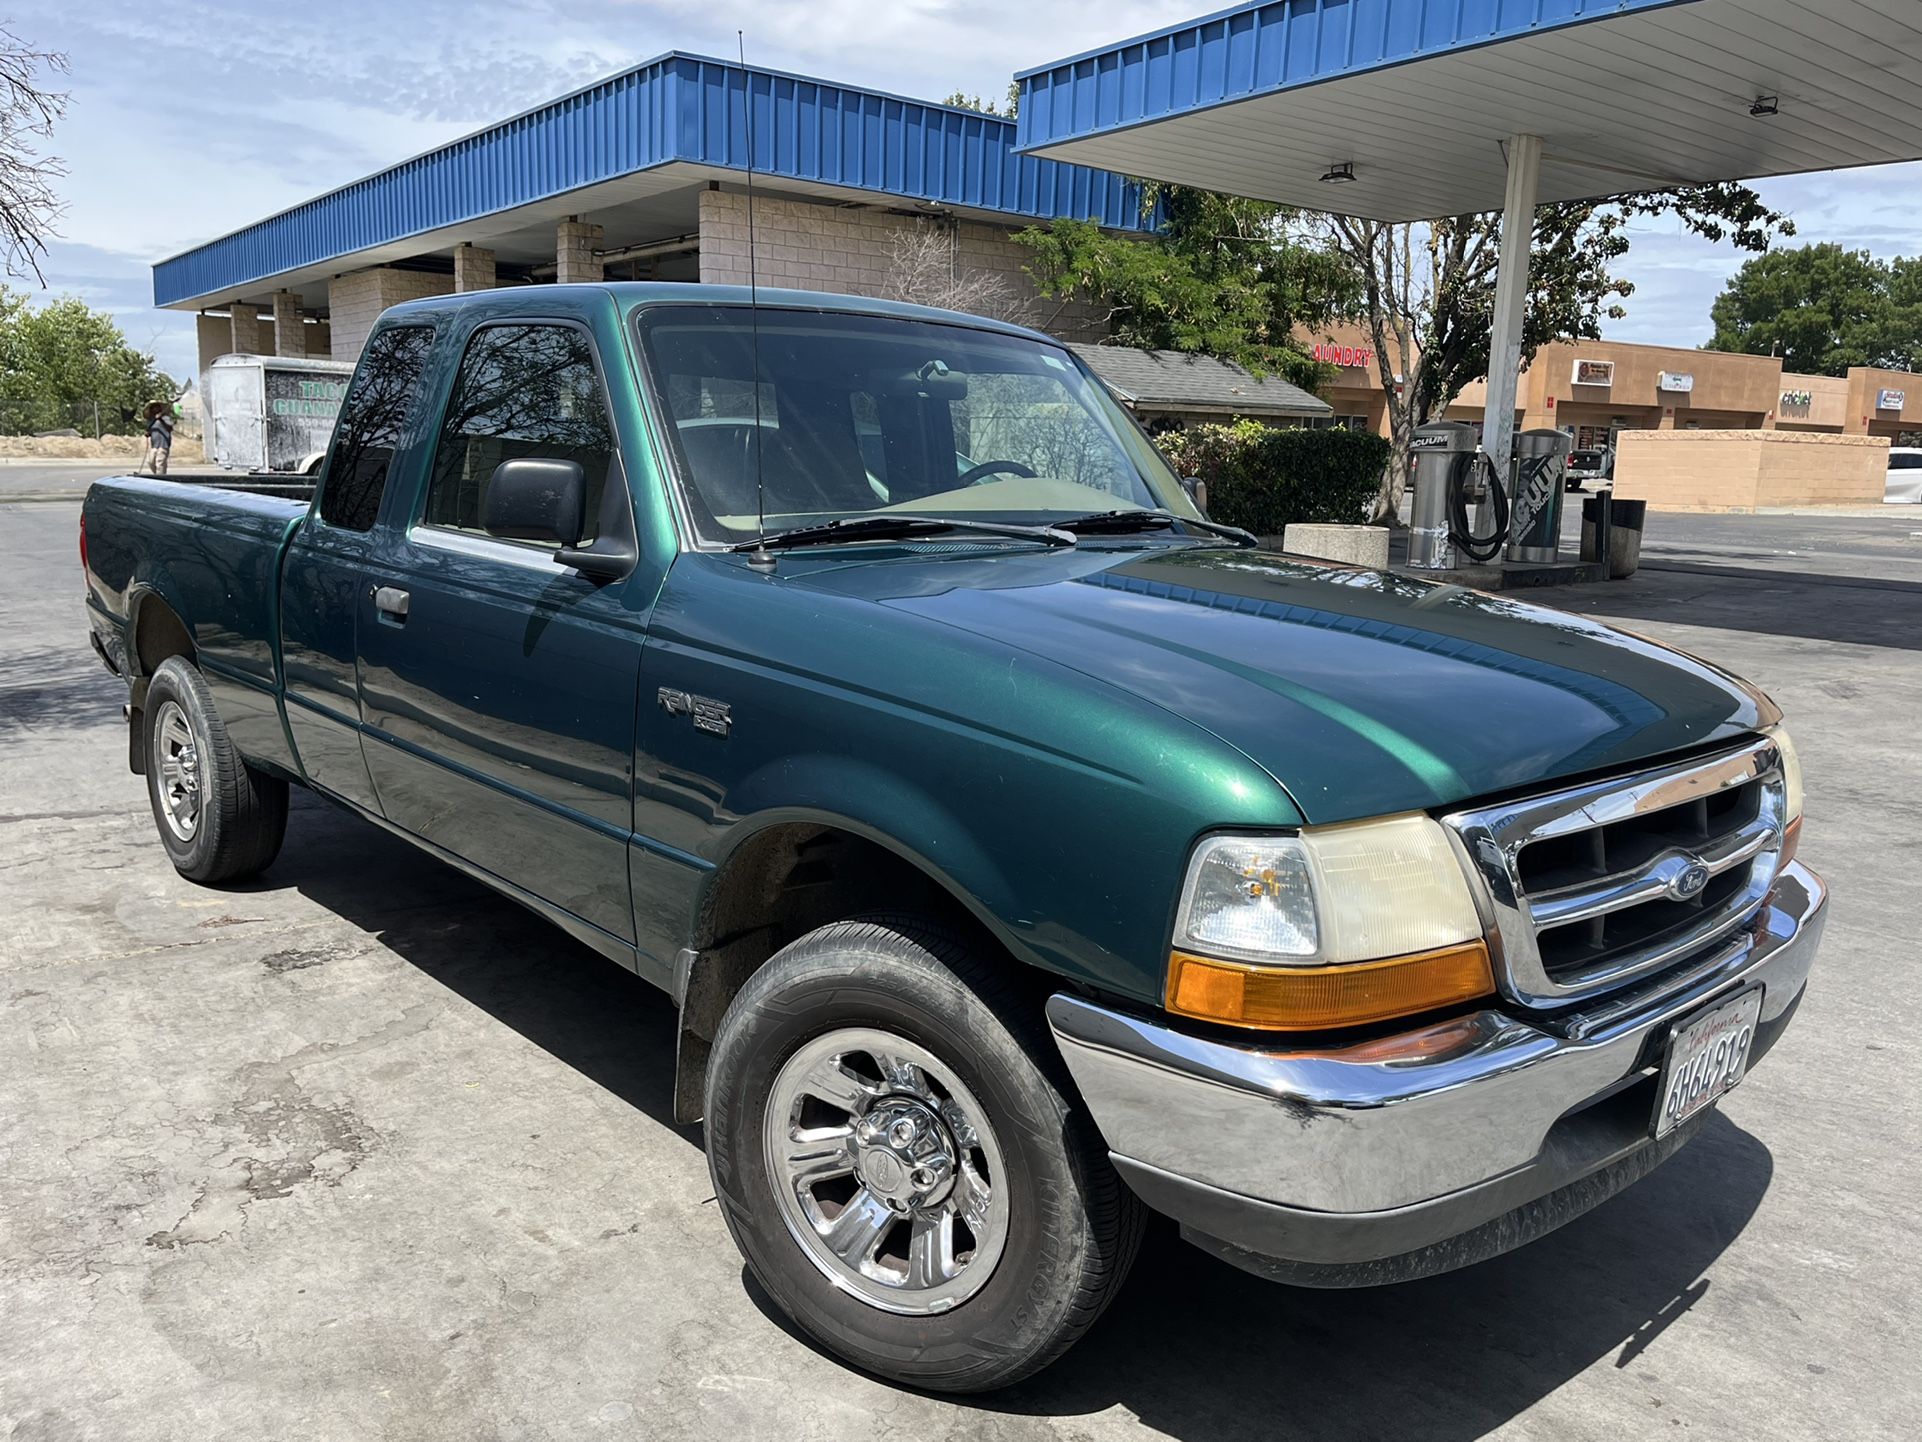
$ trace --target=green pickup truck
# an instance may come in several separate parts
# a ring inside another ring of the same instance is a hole
[[[756,1278],[810,1337],[862,1369],[931,1389],[999,1387],[1047,1365],[1090,1326],[1125,1277],[1151,1210],[1215,1256],[1297,1286],[1379,1285],[1464,1265],[1525,1243],[1599,1203],[1679,1148],[1782,1033],[1800,1001],[1824,918],[1824,885],[1794,858],[1803,803],[1795,753],[1768,698],[1708,663],[1580,618],[1490,595],[1273,553],[1206,517],[1127,413],[1070,352],[1044,336],[973,317],[839,297],[676,284],[517,288],[397,306],[370,334],[310,500],[123,478],[90,489],[81,531],[93,645],[129,688],[129,759],[180,874],[216,886],[272,865],[299,784],[486,882],[670,993],[679,1008],[676,1113],[702,1120],[719,1209]]]

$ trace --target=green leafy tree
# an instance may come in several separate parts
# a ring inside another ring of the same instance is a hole
[[[1880,262],[1865,251],[1849,251],[1836,244],[1814,244],[1760,255],[1744,264],[1714,300],[1710,312],[1715,328],[1708,350],[1780,355],[1787,371],[1841,376],[1852,366],[1875,365],[1909,370],[1922,356],[1922,258]]]
[[[1178,186],[1144,186],[1144,207],[1160,206],[1164,224],[1153,236],[1114,235],[1089,222],[1062,219],[1015,234],[1033,257],[1027,269],[1044,297],[1086,301],[1102,308],[1115,340],[1133,347],[1205,353],[1241,364],[1257,374],[1276,373],[1311,391],[1328,382],[1333,370],[1313,360],[1295,334],[1352,309],[1359,295],[1352,270],[1326,246],[1307,234],[1298,212],[1277,205]]]
[[[148,402],[173,400],[179,391],[174,381],[156,367],[152,355],[133,349],[108,314],[92,310],[76,297],[63,296],[44,306],[30,305],[25,296],[0,285],[0,433],[25,434],[71,427],[91,433],[97,420],[101,433],[135,434],[144,427],[141,413]]]
[[[973,110],[1010,119],[1017,118],[1019,109],[1020,89],[1018,82],[1011,82],[1007,90],[1005,100],[1000,103],[958,90],[947,96],[941,103],[948,106]]]
[[[1502,217],[1491,213],[1423,223],[1395,224],[1332,215],[1324,222],[1331,245],[1352,269],[1360,293],[1355,317],[1369,329],[1388,404],[1395,459],[1385,473],[1376,515],[1394,515],[1404,486],[1413,430],[1439,416],[1467,385],[1488,375]],[[1563,339],[1598,338],[1603,320],[1622,318],[1634,285],[1615,274],[1613,267],[1629,249],[1628,221],[1640,217],[1672,215],[1694,234],[1749,250],[1764,251],[1775,237],[1793,234],[1792,223],[1744,185],[1722,183],[1543,206],[1535,214],[1531,246],[1530,290],[1523,325],[1522,358],[1525,365],[1543,343]]]

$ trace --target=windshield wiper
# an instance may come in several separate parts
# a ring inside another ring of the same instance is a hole
[[[784,549],[849,541],[895,539],[954,532],[1042,542],[1050,546],[1072,547],[1078,542],[1073,532],[1060,527],[996,523],[953,518],[903,515],[887,516],[873,515],[848,518],[774,533],[725,547],[730,552]]]
[[[1258,538],[1242,528],[1185,516],[1163,509],[1120,509],[1090,514],[1054,522],[1062,531],[1119,532],[1167,527],[1177,523],[1233,540],[1244,546],[1259,546]]]

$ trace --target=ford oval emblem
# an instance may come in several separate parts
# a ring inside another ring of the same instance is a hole
[[[1709,882],[1711,874],[1706,866],[1699,862],[1693,862],[1676,875],[1670,885],[1669,890],[1675,899],[1684,901],[1691,900],[1700,895]]]

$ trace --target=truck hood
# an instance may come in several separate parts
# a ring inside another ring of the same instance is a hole
[[[1573,615],[1495,595],[1373,571],[1246,551],[1171,546],[1107,550],[1086,544],[1074,551],[983,558],[914,556],[826,566],[801,583],[906,611],[1056,662],[1188,719],[1244,753],[1286,788],[1307,821],[1320,823],[1422,809],[1634,763],[1752,731],[1780,714],[1759,691],[1699,659]]]

